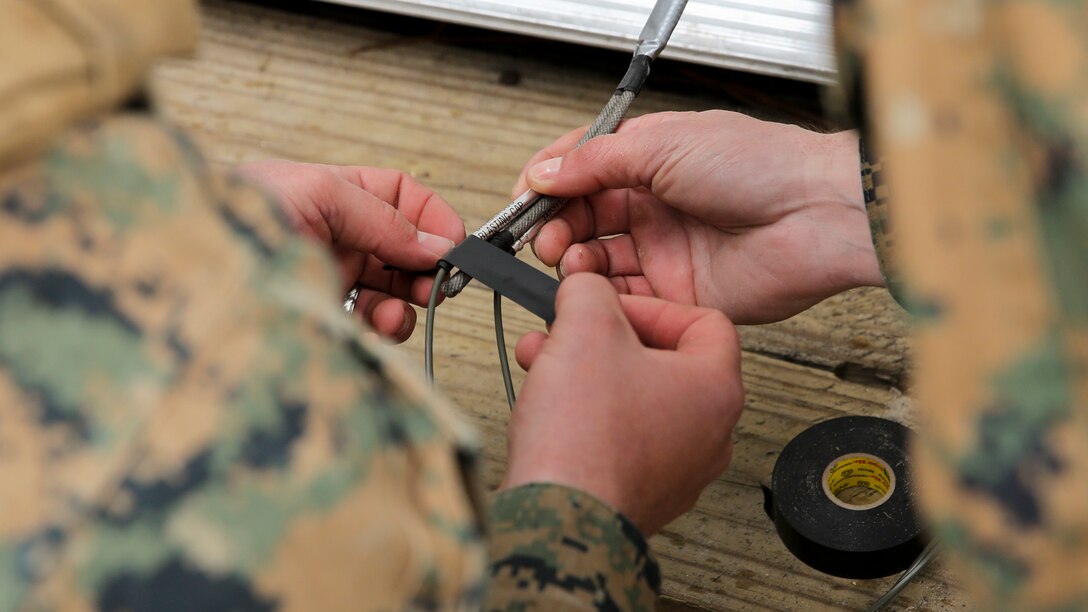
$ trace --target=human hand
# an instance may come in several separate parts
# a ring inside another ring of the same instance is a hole
[[[439,258],[465,237],[464,224],[448,203],[404,173],[389,169],[324,165],[268,160],[241,165],[235,169],[242,176],[277,197],[291,222],[299,232],[329,245],[340,267],[344,293],[357,283],[361,286],[355,312],[381,334],[400,342],[408,338],[415,327],[416,313],[405,300],[422,306],[427,303],[433,278],[410,273],[434,268]],[[384,269],[387,264],[399,268],[395,270]]]
[[[543,263],[559,266],[561,275],[585,271],[607,275],[620,292],[721,309],[737,324],[765,323],[787,318],[838,292],[854,287],[883,284],[870,235],[860,182],[857,139],[853,133],[821,134],[788,125],[765,122],[732,112],[710,111],[699,113],[658,113],[623,122],[615,135],[601,136],[572,151],[584,129],[573,131],[533,156],[513,192],[520,193],[528,186],[542,193],[572,198],[559,215],[540,231],[533,248]]]
[[[562,484],[590,493],[621,511],[648,536],[693,506],[703,488],[727,467],[732,453],[731,433],[743,407],[739,347],[735,329],[720,311],[688,306],[647,297],[621,296],[602,277],[580,273],[564,280],[557,295],[557,315],[549,336],[537,331],[522,337],[516,348],[517,361],[529,371],[511,420],[508,442],[509,462],[502,489],[537,482]]]

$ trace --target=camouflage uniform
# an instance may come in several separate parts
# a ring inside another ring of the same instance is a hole
[[[525,486],[497,495],[484,521],[470,481],[476,452],[471,433],[447,405],[430,394],[418,375],[339,311],[336,275],[325,248],[294,236],[274,204],[256,190],[210,169],[186,138],[142,113],[106,114],[137,89],[147,65],[160,53],[188,50],[196,34],[195,9],[187,0],[0,0],[0,267],[0,610],[217,610],[653,608],[658,569],[637,529],[603,503],[579,491],[549,485]]]
[[[967,569],[984,609],[1078,609],[1088,607],[1088,6],[1076,0],[860,0],[836,3],[846,90],[866,97],[868,113],[860,116],[880,154],[880,164],[865,167],[868,204],[881,258],[907,306],[918,314],[916,390],[926,420],[923,440],[916,452],[920,496],[941,535]]]

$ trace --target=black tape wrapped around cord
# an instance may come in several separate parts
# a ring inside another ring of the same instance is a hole
[[[550,325],[555,319],[555,301],[559,281],[536,269],[505,251],[472,235],[450,251],[442,260],[452,265],[540,317]]]
[[[649,76],[652,58],[646,55],[636,55],[632,60],[626,73],[616,89],[616,93],[628,91],[638,94]]]

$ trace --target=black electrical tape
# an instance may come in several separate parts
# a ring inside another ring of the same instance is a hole
[[[508,253],[513,254],[513,246],[516,241],[516,237],[507,229],[503,229],[489,240],[488,243],[498,249]]]
[[[770,490],[764,488],[766,510],[784,544],[798,559],[821,572],[845,578],[878,578],[904,571],[918,557],[928,539],[916,514],[907,449],[911,431],[898,423],[873,417],[853,416],[825,421],[807,429],[787,444],[776,461]],[[879,498],[867,505],[857,506],[838,500],[833,493],[851,488],[855,491],[863,487],[872,488]]]
[[[559,284],[557,280],[519,260],[511,254],[472,235],[451,251],[442,259],[540,317],[550,325],[555,319],[555,299]]]
[[[616,90],[616,94],[628,91],[638,94],[648,78],[652,61],[652,58],[646,55],[636,55],[632,60],[626,73]]]

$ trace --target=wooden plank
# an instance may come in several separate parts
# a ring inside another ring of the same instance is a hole
[[[826,300],[802,314],[777,324],[740,327],[740,336],[746,349],[833,371],[843,379],[872,384],[893,386],[902,390],[908,373],[909,344],[907,315],[883,289],[866,288],[849,291]]]
[[[288,12],[241,2],[216,0],[205,3],[205,31],[197,60],[169,62],[154,73],[153,85],[167,116],[196,134],[213,161],[227,163],[269,157],[402,168],[444,195],[473,228],[505,202],[512,182],[525,159],[560,134],[591,119],[608,96],[627,58],[511,37],[362,12],[337,12],[330,17]],[[706,491],[695,510],[668,527],[652,541],[665,573],[663,609],[860,609],[880,595],[892,580],[852,581],[830,578],[805,567],[786,551],[763,513],[759,482],[768,476],[778,451],[792,436],[818,420],[841,414],[872,414],[909,422],[913,413],[899,389],[906,367],[905,318],[881,291],[859,291],[836,297],[782,324],[742,329],[747,407],[737,431],[733,466]],[[438,312],[436,364],[441,389],[476,423],[484,443],[484,480],[489,487],[498,485],[505,462],[505,432],[508,414],[495,354],[490,292],[472,284],[461,296],[444,304]],[[783,107],[775,94],[749,92],[751,83],[716,90],[710,82],[734,77],[665,65],[653,82],[692,81],[701,91],[647,89],[636,104],[636,113],[725,107],[735,98],[757,99]],[[965,599],[939,563],[906,591],[896,606],[959,608]],[[505,325],[510,348],[522,333],[543,327],[530,313],[507,303]],[[422,360],[421,333],[404,346],[413,359]],[[515,383],[524,377],[515,366]]]

